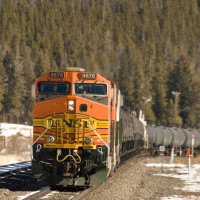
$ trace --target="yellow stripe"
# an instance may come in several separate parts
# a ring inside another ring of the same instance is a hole
[[[76,132],[79,131],[79,133],[83,132],[89,132],[93,130],[94,129],[107,129],[109,128],[109,124],[108,120],[98,120],[94,118],[87,115],[76,114],[66,113],[65,116],[65,118],[60,118],[61,114],[60,113],[59,118],[56,118],[56,115],[49,116],[45,118],[41,119],[34,119],[33,123],[34,127],[40,127],[47,128],[52,131],[60,131],[61,128],[65,129],[61,131],[64,133],[74,133],[76,128]],[[84,124],[85,123],[83,122],[88,120],[90,122],[89,127],[90,128],[83,128]],[[77,118],[78,116],[83,118]],[[62,116],[64,116],[63,113]]]
[[[44,148],[63,148],[78,149],[79,147],[83,147],[85,149],[96,149],[96,145],[87,145],[87,146],[80,144],[56,144],[51,143],[47,144],[44,144]]]
[[[101,134],[101,138],[108,138],[109,135],[107,134]],[[33,135],[34,137],[38,137],[42,134],[38,133],[34,133]],[[53,135],[45,134],[41,137],[44,138],[46,138],[50,136],[51,136]],[[91,135],[93,136],[89,136],[95,139],[99,137],[95,135]],[[84,137],[79,137],[79,139],[82,139]],[[64,138],[64,140],[69,140],[66,138]],[[76,139],[78,139],[77,137]],[[59,136],[59,138],[60,138],[60,137]]]

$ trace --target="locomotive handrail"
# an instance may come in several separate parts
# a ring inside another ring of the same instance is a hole
[[[62,120],[58,119],[56,119],[56,140],[58,144],[59,132],[60,134],[61,145],[62,143],[63,145],[63,125]],[[61,127],[58,126],[58,123],[60,123]]]
[[[96,121],[95,123],[95,127],[94,130],[89,124],[89,126],[91,129],[98,137],[105,145],[108,149],[109,150],[110,150],[110,148],[106,143],[96,131],[95,129],[96,129]],[[109,152],[110,151],[108,151],[108,152]]]
[[[50,126],[48,126],[48,119],[46,122],[46,130],[33,142],[32,146],[46,133],[49,127],[50,127],[51,127],[51,126],[53,122],[53,120],[51,120]]]

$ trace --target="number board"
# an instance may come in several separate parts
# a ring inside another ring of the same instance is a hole
[[[94,73],[80,73],[79,76],[81,79],[96,79],[96,74]]]
[[[49,75],[49,77],[54,78],[64,78],[64,73],[62,72],[50,72]]]

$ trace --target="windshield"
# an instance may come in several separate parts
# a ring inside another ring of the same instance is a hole
[[[105,84],[89,83],[75,83],[75,93],[78,94],[84,94],[99,95],[107,95],[107,85]]]
[[[38,85],[38,94],[52,94],[57,95],[55,94],[61,95],[59,94],[64,94],[66,95],[70,93],[70,83],[68,82],[39,82]]]

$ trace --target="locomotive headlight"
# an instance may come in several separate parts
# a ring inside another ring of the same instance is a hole
[[[48,142],[51,143],[55,141],[55,138],[53,136],[49,136],[47,139]]]
[[[69,100],[68,103],[68,111],[74,111],[74,100]]]
[[[93,140],[92,138],[88,137],[85,139],[85,144],[92,144]]]

